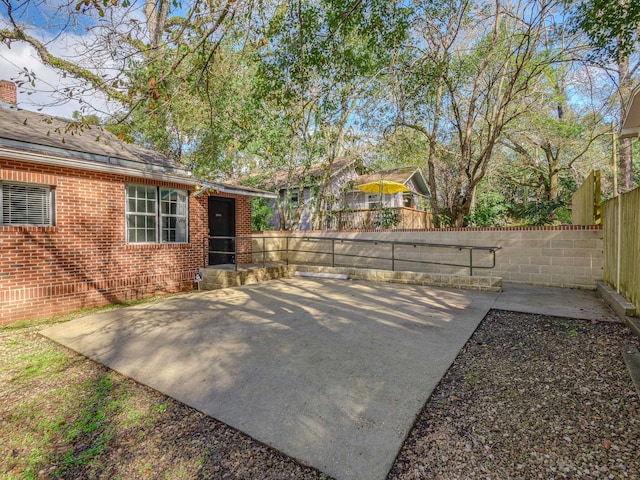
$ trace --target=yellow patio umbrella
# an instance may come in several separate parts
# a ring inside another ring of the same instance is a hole
[[[405,184],[389,180],[382,180],[369,182],[354,186],[355,189],[365,193],[376,194],[380,195],[380,201],[383,194],[394,194],[402,192],[409,192],[410,190]],[[382,200],[379,203],[379,218],[377,221],[380,227],[383,223],[383,215]]]
[[[366,183],[359,185],[355,185],[354,188],[361,191],[365,193],[380,194],[393,194],[403,192],[410,192],[409,188],[405,184],[393,181],[387,180],[380,180]]]

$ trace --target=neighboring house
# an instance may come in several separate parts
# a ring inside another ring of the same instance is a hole
[[[360,175],[353,180],[353,188],[344,194],[343,207],[340,211],[334,211],[331,217],[330,229],[406,228],[418,229],[431,227],[431,217],[429,213],[429,191],[426,179],[419,168],[411,167],[402,167],[364,175]],[[409,191],[391,194],[383,193],[384,182],[391,182],[405,185]],[[381,186],[381,192],[367,193],[358,190],[356,186],[379,182]]]
[[[274,213],[271,222],[272,228],[278,230],[312,230],[314,221],[313,212],[317,211],[322,182],[327,172],[327,165],[319,163],[305,167],[301,166],[291,169],[282,169],[265,177],[253,175],[240,181],[244,183],[250,183],[268,191],[274,192],[278,198],[270,203]],[[327,186],[323,193],[324,205],[319,206],[327,211],[341,208],[344,191],[358,175],[359,161],[352,158],[340,158],[333,162]]]
[[[402,207],[413,209],[424,210],[428,209],[429,189],[425,178],[420,169],[413,167],[404,167],[358,176],[354,181],[354,188],[348,192],[345,196],[345,203],[351,209],[397,208]],[[379,182],[383,185],[385,181],[403,184],[407,187],[409,191],[392,194],[364,193],[356,189],[356,185]]]
[[[358,161],[346,158],[334,161],[325,194],[325,217],[320,227],[324,230],[387,228],[403,228],[422,229],[431,227],[431,216],[428,210],[429,190],[425,178],[420,169],[413,167],[405,167],[363,175],[358,173],[362,168]],[[291,170],[283,169],[262,180],[253,175],[248,181],[263,188],[277,193],[279,199],[270,203],[275,213],[271,222],[273,229],[311,230],[314,226],[312,213],[318,204],[318,196],[321,190],[320,183],[324,177],[326,169],[324,165],[318,164],[305,168],[301,167]],[[381,180],[404,184],[409,192],[392,194],[366,193],[357,190],[356,186]],[[285,214],[285,221],[280,221]]]
[[[250,262],[251,252],[247,247],[236,260],[232,255],[208,254],[208,235],[251,235],[251,197],[274,195],[254,189],[221,183],[203,183],[192,177],[184,167],[161,154],[142,147],[125,143],[99,127],[78,127],[56,118],[18,109],[16,89],[12,82],[0,81],[0,324],[153,295],[193,289],[196,271],[209,263]]]

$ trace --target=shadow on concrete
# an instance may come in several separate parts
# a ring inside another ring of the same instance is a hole
[[[417,414],[455,357],[494,303],[498,294],[393,284],[298,278],[176,297],[158,302],[91,315],[47,329],[43,334],[79,352],[242,431],[288,455],[341,479],[384,479]]]

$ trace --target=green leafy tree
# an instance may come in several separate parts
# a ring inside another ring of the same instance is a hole
[[[505,128],[519,118],[532,100],[530,90],[549,64],[556,60],[545,50],[543,40],[554,25],[553,8],[558,2],[544,0],[511,3],[498,0],[494,3],[441,1],[434,10],[432,2],[426,2],[420,13],[426,12],[430,15],[423,17],[424,27],[416,31],[416,56],[407,63],[413,81],[403,88],[397,124],[420,132],[429,140],[428,168],[432,193],[432,209],[455,225],[462,226],[472,209],[478,185],[486,175]],[[445,187],[437,184],[439,156],[450,157],[446,163],[450,181]],[[448,196],[437,191],[442,187],[452,191]],[[444,202],[442,208],[435,202]],[[413,98],[413,92],[420,94]]]
[[[637,75],[640,66],[640,62],[636,54],[640,38],[640,3],[636,1],[616,0],[582,0],[565,2],[570,8],[571,23],[575,32],[584,32],[592,49],[589,58],[615,79],[613,99],[618,108],[617,118],[619,124],[622,120],[633,90],[638,86]],[[625,191],[630,190],[634,183],[633,168],[633,154],[632,139],[626,138],[619,141],[619,170],[620,190]]]
[[[477,227],[503,226],[508,224],[511,211],[511,206],[503,194],[493,190],[482,190],[484,182],[479,186],[480,190],[473,209],[467,217],[466,220],[467,225]]]
[[[303,191],[308,171],[312,165],[323,164],[323,174],[311,182],[319,189],[307,206],[311,209],[314,228],[321,228],[326,222],[326,215],[335,192],[330,191],[330,177],[334,162],[345,155],[355,144],[358,137],[356,119],[367,115],[367,100],[376,84],[375,80],[388,62],[391,49],[403,36],[405,10],[398,3],[379,0],[355,3],[342,0],[320,0],[311,2],[298,2],[287,4],[270,20],[264,51],[260,53],[264,63],[262,74],[271,90],[272,102],[278,103],[290,126],[292,150],[287,153],[283,162],[291,172],[285,189]],[[286,217],[288,204],[282,200],[279,205],[282,220]],[[294,211],[299,214],[302,202],[298,202]],[[297,224],[294,218],[288,225]]]
[[[266,198],[255,198],[251,203],[251,216],[252,230],[255,232],[270,230],[273,228],[271,222],[274,213],[272,206]]]
[[[591,45],[595,49],[594,56],[605,57],[617,61],[634,53],[637,44],[639,40],[640,26],[640,3],[635,1],[617,0],[569,0],[565,2],[571,10],[571,19],[575,30],[584,32],[587,36]]]

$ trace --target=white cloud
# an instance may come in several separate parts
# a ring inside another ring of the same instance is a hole
[[[96,111],[103,114],[110,111],[114,106],[109,106],[102,95],[95,93],[84,94],[80,97],[64,98],[63,90],[67,87],[74,89],[83,84],[79,81],[71,78],[66,78],[59,72],[43,64],[39,58],[34,48],[25,43],[15,43],[9,48],[5,45],[0,45],[0,79],[11,80],[25,80],[24,69],[35,74],[35,87],[27,83],[18,89],[18,104],[20,108],[31,110],[37,110],[50,114],[70,118],[74,111],[81,111],[86,114],[92,113]]]

